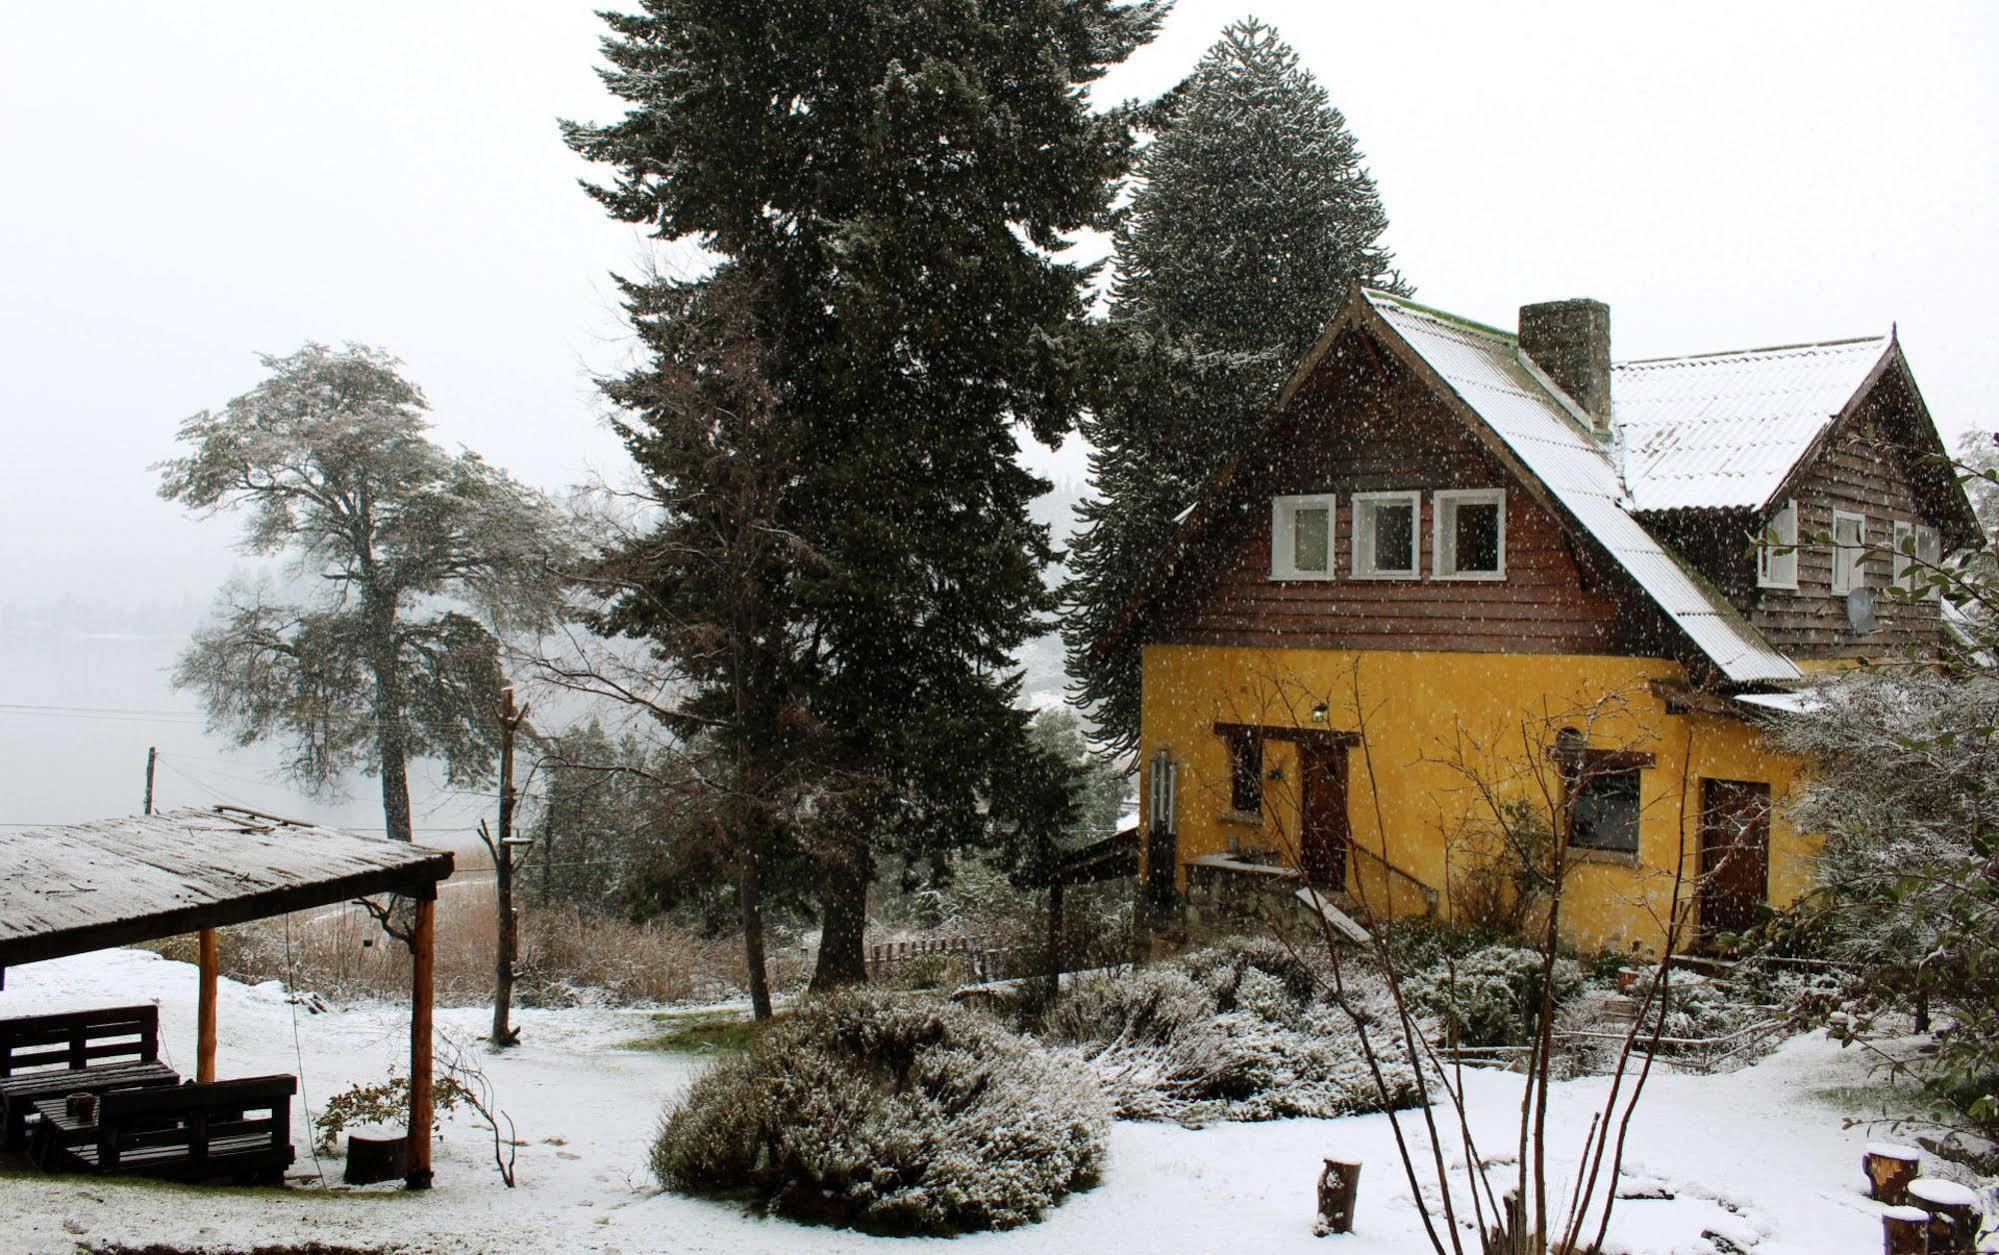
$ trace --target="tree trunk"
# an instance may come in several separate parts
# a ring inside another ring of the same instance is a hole
[[[771,996],[766,962],[764,928],[761,913],[761,871],[758,859],[759,843],[753,829],[746,837],[739,875],[739,895],[747,971],[754,1020],[767,1021],[772,1017]]]
[[[497,904],[496,977],[491,1042],[498,1049],[517,1044],[518,1032],[509,1025],[519,941],[519,922],[513,899],[513,847],[511,843],[516,796],[513,781],[513,754],[516,731],[528,712],[525,706],[516,709],[512,687],[503,689],[501,706],[497,712],[500,728],[500,747],[497,839],[489,844],[494,860]]]
[[[377,742],[386,837],[395,840],[413,842],[407,766],[408,733],[404,725],[402,682],[396,645],[396,627],[394,606],[374,608],[371,612],[375,639],[372,643]]]
[[[867,981],[864,951],[867,894],[871,871],[871,856],[864,842],[853,841],[821,864],[821,940],[814,973],[809,988],[814,992],[823,992]]]

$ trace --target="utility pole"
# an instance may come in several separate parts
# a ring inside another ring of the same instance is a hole
[[[516,733],[528,714],[528,705],[516,706],[512,686],[503,688],[497,715],[500,728],[500,754],[497,838],[488,831],[482,819],[479,832],[494,861],[498,918],[494,1011],[490,1042],[497,1048],[505,1048],[518,1042],[518,1031],[510,1026],[511,1000],[519,941],[518,919],[513,904],[513,857],[515,845],[530,844],[532,839],[515,840],[511,834],[516,795],[513,783],[513,755]]]
[[[144,802],[144,814],[150,816],[153,812],[154,779],[157,754],[157,747],[149,747],[146,764]]]

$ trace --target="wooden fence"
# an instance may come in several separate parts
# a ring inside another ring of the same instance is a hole
[[[866,956],[867,975],[872,980],[885,979],[911,963],[936,959],[955,960],[963,965],[963,976],[971,983],[1009,979],[1030,973],[1025,969],[1034,967],[1036,956],[988,938],[947,938],[870,944]]]

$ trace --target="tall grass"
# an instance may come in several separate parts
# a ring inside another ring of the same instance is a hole
[[[730,936],[704,937],[689,929],[663,922],[638,923],[567,907],[521,909],[521,948],[515,997],[524,1005],[639,1004],[723,999],[734,996],[747,985],[740,941]],[[361,906],[344,905],[222,929],[219,944],[222,974],[250,984],[277,978],[293,990],[339,1000],[406,997],[412,975],[409,949],[387,936]],[[441,1005],[475,1006],[492,998],[498,915],[490,881],[454,880],[443,884],[437,908],[436,995]],[[802,985],[809,972],[808,955],[780,948],[772,956],[773,985],[781,989]],[[196,961],[195,939],[191,936],[163,943],[157,948],[169,958]]]

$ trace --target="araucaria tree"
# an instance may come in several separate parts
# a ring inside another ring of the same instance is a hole
[[[450,455],[430,438],[422,392],[400,374],[399,361],[378,348],[308,345],[290,356],[261,358],[269,377],[216,412],[204,411],[183,422],[177,436],[190,452],[162,463],[161,495],[206,515],[241,508],[250,512],[242,547],[251,553],[288,558],[291,596],[276,600],[267,589],[229,589],[218,619],[198,632],[176,669],[175,684],[201,692],[212,724],[249,743],[268,739],[290,743],[289,774],[307,788],[324,789],[353,767],[380,776],[386,835],[411,840],[408,762],[412,757],[439,759],[452,783],[466,786],[490,777],[498,731],[493,713],[501,684],[498,632],[529,631],[548,622],[560,590],[565,523],[548,501],[469,451]]]
[[[1323,88],[1272,28],[1251,18],[1233,23],[1161,108],[1160,132],[1138,157],[1139,186],[1115,233],[1115,286],[1084,434],[1092,447],[1093,496],[1078,509],[1081,528],[1071,555],[1064,634],[1076,690],[1111,745],[1128,750],[1136,741],[1139,703],[1137,646],[1099,654],[1094,648],[1163,549],[1178,516],[1257,424],[1284,377],[1329,321],[1353,283],[1406,292],[1381,239],[1388,222],[1357,143]]]
[[[742,446],[735,455],[778,462],[788,476],[775,526],[796,542],[762,633],[803,647],[799,712],[818,738],[818,765],[839,788],[812,809],[823,915],[817,986],[862,979],[861,929],[875,857],[962,844],[999,829],[992,808],[1040,791],[1010,787],[1032,759],[1011,654],[1053,607],[1041,577],[1052,545],[1026,508],[1048,485],[1016,463],[1016,429],[1051,443],[1072,426],[1082,403],[1086,268],[1060,260],[1068,232],[1105,224],[1114,183],[1129,155],[1127,115],[1091,109],[1086,87],[1154,34],[1165,6],[1157,0],[1015,0],[977,5],[950,0],[645,0],[642,13],[608,16],[606,85],[630,107],[619,122],[565,127],[573,148],[613,171],[610,185],[590,189],[614,217],[699,243],[719,260],[707,283],[740,284],[782,435],[776,447]]]

